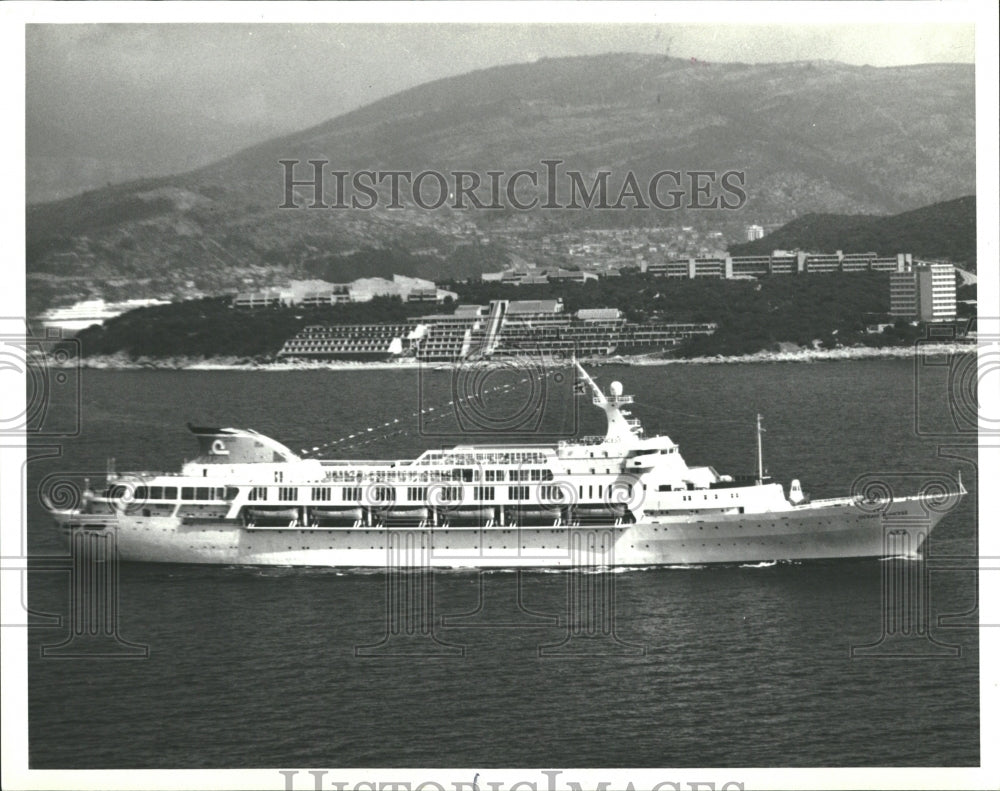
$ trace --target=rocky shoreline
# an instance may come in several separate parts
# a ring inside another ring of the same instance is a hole
[[[142,357],[135,359],[120,355],[86,357],[78,361],[69,361],[66,365],[91,369],[152,370],[250,370],[273,371],[306,370],[362,370],[451,369],[454,365],[438,362],[425,363],[410,359],[378,361],[352,361],[344,360],[310,361],[299,360],[291,361],[258,360],[234,357],[194,358],[186,357],[152,358]],[[780,351],[763,351],[748,355],[730,356],[719,355],[693,358],[669,358],[641,356],[622,356],[579,358],[580,363],[592,365],[614,365],[641,366],[813,362],[871,359],[889,359],[912,358],[917,351],[913,346],[897,347],[854,347],[834,349],[792,349]],[[976,347],[974,341],[919,344],[920,354],[943,355],[974,351]],[[512,360],[497,359],[484,363],[500,367],[511,366]]]

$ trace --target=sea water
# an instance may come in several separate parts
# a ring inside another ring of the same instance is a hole
[[[940,522],[929,547],[926,568],[927,609],[899,651],[886,649],[887,563],[876,559],[597,571],[590,589],[605,595],[600,624],[582,624],[570,605],[579,577],[567,572],[435,571],[432,577],[433,628],[417,656],[391,647],[384,572],[368,570],[120,564],[115,629],[122,646],[134,646],[139,658],[43,657],[43,648],[66,643],[73,625],[66,544],[39,504],[36,490],[50,475],[90,476],[97,486],[111,456],[117,470],[177,469],[196,447],[184,423],[254,428],[290,446],[348,458],[409,458],[431,447],[509,439],[550,442],[604,431],[603,415],[574,391],[571,372],[513,366],[486,374],[440,370],[256,371],[80,371],[80,401],[65,396],[54,412],[78,412],[79,436],[34,442],[27,468],[28,545],[35,562],[53,567],[30,573],[29,688],[30,763],[33,768],[177,768],[423,766],[602,766],[606,767],[976,765],[980,756],[976,575],[960,562],[977,551],[975,440],[962,423],[963,406],[949,390],[949,360],[932,370],[902,359],[841,362],[594,368],[601,385],[620,379],[648,433],[670,435],[690,465],[712,465],[721,473],[752,473],[756,462],[755,415],[764,414],[764,467],[778,481],[798,478],[813,498],[848,495],[856,481],[874,475],[900,489],[936,474],[961,475],[970,495]],[[469,409],[454,404],[475,390],[489,391]]]

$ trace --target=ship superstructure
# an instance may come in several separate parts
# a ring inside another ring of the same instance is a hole
[[[434,566],[473,567],[563,566],[587,561],[588,546],[601,564],[646,565],[874,556],[887,554],[887,522],[906,535],[890,545],[916,551],[937,522],[966,493],[960,484],[944,496],[937,490],[932,508],[923,495],[869,501],[859,496],[809,502],[795,480],[788,491],[765,476],[759,450],[757,475],[741,477],[720,474],[712,467],[689,467],[669,436],[646,436],[639,421],[627,409],[634,402],[615,381],[606,394],[578,363],[577,372],[608,421],[605,435],[550,445],[478,444],[431,450],[409,460],[338,460],[303,458],[278,441],[247,429],[188,426],[199,442],[199,454],[176,473],[110,473],[103,489],[86,491],[78,508],[50,511],[66,530],[115,530],[122,559],[190,563],[384,567],[390,546],[401,535],[415,536],[428,550],[419,556]]]

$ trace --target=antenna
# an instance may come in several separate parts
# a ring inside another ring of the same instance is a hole
[[[757,458],[757,476],[756,485],[760,486],[763,482],[764,470],[763,466],[762,445],[762,434],[764,430],[762,426],[762,416],[759,412],[756,417]]]

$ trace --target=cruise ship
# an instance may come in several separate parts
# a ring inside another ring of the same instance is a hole
[[[966,493],[959,477],[952,486],[925,486],[923,492],[895,497],[877,488],[834,499],[808,500],[796,479],[786,488],[764,475],[758,415],[757,474],[744,477],[720,474],[712,466],[690,467],[669,436],[648,436],[626,407],[634,403],[617,381],[605,393],[577,362],[580,388],[607,417],[605,435],[547,445],[518,444],[464,445],[431,450],[408,460],[344,460],[303,458],[278,441],[248,429],[190,426],[200,451],[177,472],[110,473],[96,492],[88,483],[77,502],[64,509],[45,502],[59,526],[71,534],[114,533],[121,560],[155,562],[300,566],[379,567],[396,564],[441,567],[489,567],[632,566],[759,562],[917,554],[930,532]]]

